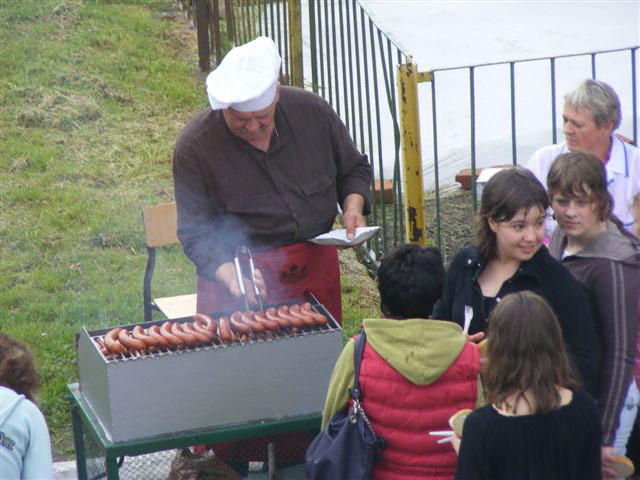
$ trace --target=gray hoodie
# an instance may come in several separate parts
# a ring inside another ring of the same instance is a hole
[[[611,446],[619,423],[619,417],[628,388],[633,376],[638,326],[638,309],[640,286],[640,247],[637,241],[622,234],[614,223],[608,221],[607,230],[591,240],[587,246],[577,253],[562,258],[567,241],[566,233],[559,227],[554,231],[549,249],[551,254],[562,262],[579,281],[583,285],[590,303],[592,314],[598,330],[600,354],[601,358],[597,385],[598,395],[597,401],[603,429],[603,445]]]

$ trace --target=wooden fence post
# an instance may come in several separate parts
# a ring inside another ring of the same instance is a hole
[[[206,0],[195,0],[195,9],[197,36],[198,44],[199,64],[201,71],[209,71],[211,67],[210,60],[209,29],[209,2]]]
[[[221,36],[220,19],[219,4],[219,0],[211,0],[211,4],[210,11],[211,15],[210,22],[210,29],[212,36],[212,42],[215,54],[215,65],[217,66],[222,59]]]
[[[231,45],[235,46],[236,41],[235,37],[234,18],[234,13],[233,9],[232,0],[224,0],[225,2],[226,29],[227,37],[229,40]]]
[[[302,31],[301,8],[301,0],[289,0],[288,5],[289,19],[288,17],[289,27],[290,63],[291,76],[290,80],[290,84],[304,89],[303,65],[302,46]]]

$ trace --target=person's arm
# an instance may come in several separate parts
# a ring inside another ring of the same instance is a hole
[[[242,295],[234,262],[226,262],[219,266],[215,273],[215,279],[226,286],[233,297],[241,299]],[[263,274],[259,269],[255,269],[255,281],[263,300],[268,298],[268,293]],[[250,305],[259,306],[253,287],[248,287],[252,284],[250,278],[243,274],[246,295]]]
[[[25,402],[25,406],[28,410],[29,422],[29,445],[23,459],[23,466],[21,479],[26,480],[36,480],[53,479],[53,474],[52,457],[49,432],[44,417],[36,405],[31,402]]]
[[[324,429],[335,414],[346,409],[350,397],[349,393],[354,383],[354,363],[355,343],[354,339],[350,339],[346,344],[336,362],[329,384],[327,394],[323,411],[322,424],[321,428]]]
[[[369,199],[372,181],[372,169],[366,156],[358,151],[343,122],[328,104],[325,104],[325,111],[330,128],[332,148],[337,171],[336,179],[337,185],[338,201],[344,213],[351,205],[347,205],[347,199],[353,194],[359,194],[363,203],[360,207],[360,215],[369,215],[371,208]],[[345,218],[345,226],[347,221]]]
[[[595,324],[589,309],[586,295],[581,285],[572,275],[565,266],[548,256],[550,261],[556,262],[556,266],[548,273],[549,277],[543,279],[543,288],[545,298],[551,305],[558,319],[569,355],[584,387],[589,391],[593,390],[596,379],[596,355],[597,349]]]
[[[603,361],[600,373],[598,406],[603,430],[603,446],[612,446],[619,423],[619,417],[626,397],[628,386],[627,379],[632,378],[636,353],[638,292],[640,291],[640,270],[632,266],[603,259],[593,259],[594,267],[592,274],[593,288],[603,341]]]
[[[185,253],[195,265],[199,275],[212,281],[216,279],[216,270],[224,263],[232,260],[234,253],[234,245],[242,244],[241,239],[241,226],[226,222],[222,211],[208,191],[203,175],[196,161],[187,154],[175,150],[173,158],[173,172],[178,228],[177,233]]]
[[[356,227],[364,227],[367,225],[363,213],[365,201],[364,197],[358,193],[351,193],[344,199],[343,219],[345,227],[347,231],[347,238],[352,239],[355,234]],[[353,246],[359,246],[359,244]]]

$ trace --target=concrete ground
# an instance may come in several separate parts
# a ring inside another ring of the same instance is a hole
[[[69,461],[65,462],[58,462],[54,463],[54,480],[76,480],[77,478],[76,465],[75,461]]]
[[[76,480],[77,476],[76,465],[75,461],[69,461],[54,463],[54,480]],[[278,479],[283,480],[297,480],[305,478],[304,470],[304,466],[295,466],[278,470]],[[267,474],[257,471],[250,471],[249,475],[245,478],[248,480],[258,480],[267,478]],[[169,466],[167,463],[165,471],[157,472],[157,464],[154,469],[154,473],[160,473],[160,477],[155,478],[167,478],[169,471]],[[134,461],[139,462],[144,462],[144,455],[137,457],[127,457],[128,462]],[[257,468],[254,470],[262,470]]]

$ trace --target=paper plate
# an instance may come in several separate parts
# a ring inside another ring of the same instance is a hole
[[[311,242],[322,245],[341,246],[350,246],[358,244],[367,240],[373,236],[380,228],[379,226],[373,226],[369,227],[357,227],[353,240],[348,240],[346,234],[346,229],[336,229],[308,240]]]

